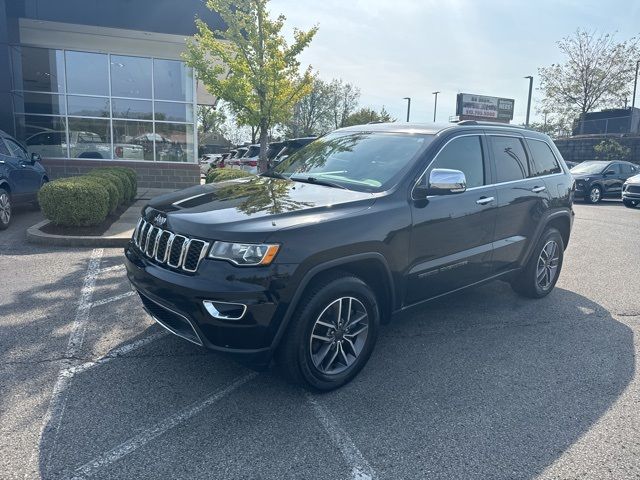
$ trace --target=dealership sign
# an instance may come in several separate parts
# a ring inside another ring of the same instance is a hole
[[[465,119],[480,120],[491,120],[501,122],[508,122],[513,119],[514,103],[513,99],[495,97],[463,93],[459,93],[457,97],[456,115],[460,117],[461,120]]]

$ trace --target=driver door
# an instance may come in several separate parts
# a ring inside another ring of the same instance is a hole
[[[20,185],[19,189],[26,197],[30,197],[39,190],[41,181],[41,176],[35,167],[28,152],[20,145],[10,138],[4,138],[5,142],[10,151],[15,162],[17,183]]]
[[[496,219],[496,188],[492,186],[489,163],[484,135],[459,135],[447,142],[437,154],[434,160],[420,179],[419,184],[428,182],[430,172],[436,168],[460,170],[466,175],[467,189],[462,193],[430,196],[425,200],[413,201],[411,206],[412,218],[412,228],[409,257],[410,261],[407,277],[405,304],[410,305],[477,282],[492,275],[492,248]]]

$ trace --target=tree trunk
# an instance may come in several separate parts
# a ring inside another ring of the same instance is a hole
[[[268,170],[268,161],[267,157],[268,141],[268,127],[266,119],[262,119],[260,123],[260,151],[258,163],[258,173],[262,173]]]

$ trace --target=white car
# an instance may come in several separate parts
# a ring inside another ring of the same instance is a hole
[[[107,159],[112,158],[110,143],[104,142],[98,133],[84,131],[70,131],[69,136],[69,157],[74,158],[84,158]],[[67,148],[66,135],[64,131],[47,131],[35,134],[26,139],[26,144],[30,152],[39,154],[42,158],[53,157],[67,158]],[[115,143],[113,158],[120,158],[136,160],[144,160],[144,149],[142,145],[119,143]]]

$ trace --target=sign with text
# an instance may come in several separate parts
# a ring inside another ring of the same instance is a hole
[[[456,115],[462,119],[489,120],[501,122],[508,122],[513,119],[514,105],[515,101],[511,99],[479,95],[475,94],[460,93],[457,97]]]

